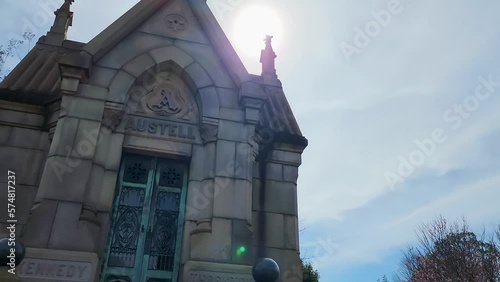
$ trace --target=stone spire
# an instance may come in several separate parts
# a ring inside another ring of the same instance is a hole
[[[261,56],[260,61],[262,64],[262,75],[265,81],[266,80],[272,80],[272,79],[276,80],[277,76],[275,66],[275,59],[277,56],[274,51],[271,44],[271,39],[272,41],[273,36],[266,35],[266,37],[264,40],[266,45],[264,50],[261,51]]]
[[[54,23],[50,30],[47,34],[45,41],[45,43],[53,45],[62,45],[62,44],[66,38],[68,27],[72,25],[73,14],[74,13],[70,11],[70,7],[74,0],[65,0],[61,7],[53,13],[57,16],[56,17]]]

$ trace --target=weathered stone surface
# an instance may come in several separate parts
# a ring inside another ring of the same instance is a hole
[[[291,165],[299,166],[301,163],[301,154],[296,152],[287,151],[279,150],[273,150],[270,155],[268,159],[273,161],[273,162]]]
[[[217,87],[216,89],[218,93],[221,107],[236,109],[239,109],[238,99],[239,99],[237,90],[235,89],[230,89]]]
[[[259,210],[290,215],[298,215],[297,206],[297,198],[296,185],[292,183],[286,182],[270,181],[266,181],[265,194],[265,199],[266,199],[264,203],[260,203],[260,194],[263,190],[259,181],[253,181],[253,210]]]
[[[233,220],[232,229],[232,239],[233,239],[231,252],[232,256],[232,263],[241,264],[252,265],[255,260],[253,244],[253,234],[251,225],[245,220]],[[244,252],[241,251],[241,247],[245,248]]]
[[[168,5],[164,6],[161,10],[156,13],[147,21],[139,27],[139,30],[148,33],[170,38],[180,39],[184,41],[196,42],[198,44],[208,44],[208,40],[202,28],[198,23],[197,19],[193,14],[190,7],[187,6],[187,2],[176,0],[174,1],[170,1]],[[179,24],[175,25],[169,24],[169,16],[175,15],[179,21],[185,21],[182,26]]]
[[[78,78],[70,77],[64,77],[63,75],[61,83],[60,88],[63,92],[64,93],[69,93],[74,94],[78,89],[78,88],[80,81]]]
[[[112,80],[117,73],[118,72],[116,69],[104,67],[94,66],[96,67],[93,67],[91,76],[89,80],[89,84],[101,87],[108,88]]]
[[[65,95],[63,98],[61,105],[61,117],[65,116],[68,117],[74,117],[82,119],[86,119],[98,121],[101,121],[102,119],[104,108],[104,101],[92,99],[69,96]]]
[[[297,251],[299,250],[298,218],[295,216],[284,215],[284,228],[285,244],[285,248]]]
[[[22,112],[6,110],[1,109],[0,114],[0,121],[7,123],[23,125],[40,129],[44,123],[44,119],[43,115],[39,114],[35,114],[26,112]]]
[[[86,184],[89,178],[92,161],[86,160],[55,156],[47,158],[46,166],[40,184],[40,191],[38,197],[52,199],[64,200],[68,201],[81,202],[84,198]]]
[[[251,222],[251,186],[250,182],[242,180],[235,180],[230,178],[216,177],[215,182],[215,188],[214,209],[213,214],[217,217],[240,219]]]
[[[99,157],[105,158],[105,160],[100,159],[101,164],[104,160],[103,166],[104,164],[105,169],[110,170],[118,171],[119,169],[122,154],[122,150],[124,141],[124,134],[115,133],[111,134],[107,131],[101,130],[99,137],[105,139],[102,143],[99,140],[98,143]]]
[[[254,238],[257,245],[264,245],[268,247],[279,248],[285,248],[284,225],[284,218],[282,214],[268,212],[264,212],[264,221],[265,225],[261,226],[259,224],[259,216],[258,212],[253,212],[253,220]],[[263,232],[263,242],[259,242],[259,236],[260,232]]]
[[[203,179],[213,178],[215,175],[215,170],[216,162],[215,164],[216,156],[216,144],[214,143],[208,143],[204,145],[205,150],[205,154],[203,162],[204,171],[203,172]]]
[[[0,125],[0,145],[6,145],[10,137],[10,133],[12,132],[13,127],[10,126]]]
[[[233,141],[244,142],[248,142],[248,136],[247,131],[243,123],[236,122],[224,120],[220,120],[219,123],[219,138],[221,139]]]
[[[46,248],[48,243],[49,238],[52,231],[53,224],[55,215],[57,211],[58,201],[45,199],[41,202],[34,205],[31,212],[28,223],[25,228],[23,234],[23,240],[25,243],[26,247]]]
[[[191,42],[183,41],[177,41],[173,44],[188,54],[192,57],[206,70],[211,70],[208,74],[211,78],[215,86],[227,88],[235,88],[235,85],[228,73],[227,70],[218,57],[210,45],[204,45],[196,44]]]
[[[102,191],[102,183],[104,178],[105,172],[104,167],[94,164],[93,163],[87,184],[84,201],[85,206],[90,206],[97,210],[97,206],[101,203],[100,198]]]
[[[207,170],[206,169],[203,165],[205,157],[205,147],[200,145],[193,145],[193,152],[189,170],[190,171],[189,176],[189,180],[192,181],[202,181],[204,178],[204,170]]]
[[[189,76],[188,80],[189,79],[190,79],[195,83],[197,88],[199,89],[213,85],[213,82],[210,77],[200,64],[199,64],[195,62],[187,67],[186,69],[185,67],[185,75]]]
[[[184,226],[182,243],[181,264],[185,264],[190,258],[191,237],[191,233],[194,228],[196,227],[196,223],[193,221],[187,220],[184,222]]]
[[[260,110],[258,109],[248,107],[246,108],[245,109],[245,121],[252,124],[258,124],[258,123],[260,119]]]
[[[118,171],[121,159],[122,153],[122,148],[124,137],[124,135],[119,133],[111,133],[105,128],[101,127],[97,132],[93,132],[91,139],[93,140],[97,140],[96,145],[97,143],[96,150],[94,156],[94,163],[98,164],[105,168],[105,169]]]
[[[247,180],[242,180],[236,179],[235,181],[234,194],[235,198],[233,202],[238,203],[238,207],[236,213],[237,216],[233,217],[237,219],[242,219],[246,220],[248,224],[252,224],[252,183]],[[241,213],[241,218],[240,216]]]
[[[67,117],[65,117],[58,120],[51,146],[49,151],[48,156],[56,156],[54,155],[62,156],[66,156],[70,155],[71,151],[71,147],[74,142],[75,137],[78,129],[79,119]]]
[[[273,163],[266,163],[266,179],[280,181],[284,180],[283,179],[283,167],[281,164]]]
[[[111,144],[111,138],[112,134],[107,130],[101,127],[96,129],[89,135],[89,139],[94,140],[96,144],[95,148],[95,152],[93,156],[93,162],[105,168],[108,161],[108,155],[112,149],[115,149],[115,147],[121,147],[119,143],[115,144]],[[120,151],[120,158],[121,156],[121,149]]]
[[[172,61],[184,69],[185,68],[194,62],[193,58],[181,50],[174,46],[169,46],[151,50],[149,53],[156,63],[159,64],[163,62]]]
[[[92,159],[94,156],[95,148],[97,144],[97,133],[99,132],[101,124],[97,121],[83,120],[83,119],[79,121],[78,128],[72,147],[78,157],[84,159]]]
[[[211,218],[213,213],[213,190],[214,185],[212,180],[206,180],[202,182],[194,181],[190,181],[188,185],[188,191],[186,203],[186,220],[191,220],[195,221],[197,220]]]
[[[283,165],[283,180],[287,182],[297,183],[298,175],[298,168],[297,166],[293,166]]]
[[[221,107],[220,110],[220,119],[222,119],[230,121],[240,122],[240,123],[244,122],[244,113],[243,111],[229,108]]]
[[[254,164],[253,157],[253,150],[249,144],[245,143],[236,143],[236,158],[235,173],[235,177],[241,179],[252,180],[253,168]]]
[[[139,149],[144,150],[154,151],[158,152],[171,153],[178,155],[187,156],[191,156],[192,150],[192,144],[170,141],[158,139],[154,139],[141,137],[137,136],[129,135],[124,137],[124,147]]]
[[[118,172],[109,170],[105,170],[104,175],[101,182],[101,186],[99,190],[99,202],[96,208],[100,211],[111,212],[114,198],[116,191],[116,185],[118,174]]]
[[[219,116],[220,104],[217,92],[216,91],[215,87],[205,87],[207,88],[200,89],[198,94],[201,102],[201,112],[203,117],[218,118]]]
[[[106,245],[108,241],[109,231],[109,227],[111,219],[110,216],[110,212],[101,211],[103,212],[98,212],[98,218],[100,226],[100,233],[97,241],[97,245],[96,247],[97,253],[103,254],[105,250]]]
[[[108,101],[111,101],[121,103],[125,103],[127,96],[127,94],[132,85],[135,80],[135,77],[128,73],[122,70],[120,70],[113,79],[109,87]]]
[[[231,244],[232,240],[231,235],[232,221],[228,219],[218,218],[213,218],[212,223],[212,233],[199,233],[191,235],[191,247],[190,258],[196,260],[203,260],[215,262],[228,262],[230,259]]]
[[[122,150],[124,141],[124,136],[123,134],[113,133],[111,137],[110,144],[108,151],[107,161],[105,167],[105,169],[118,171],[119,169],[122,154]]]
[[[128,62],[134,58],[151,50],[166,46],[172,45],[173,41],[167,38],[141,32],[134,32],[128,36],[112,50],[97,62],[97,65],[115,69],[120,69]]]
[[[234,218],[245,219],[245,215],[242,211],[238,211],[239,207],[239,201],[235,197],[235,180],[231,178],[220,177],[216,177],[215,180],[214,193],[213,214],[215,217],[230,218]]]
[[[108,90],[107,86],[105,87],[88,84],[80,84],[77,91],[76,96],[86,98],[100,100],[104,100],[107,98],[108,94]]]
[[[9,170],[16,173],[16,184],[20,185],[37,186],[38,184],[40,171],[43,166],[42,163],[45,157],[45,153],[43,151],[4,146],[0,146],[0,159],[5,161],[0,161],[0,171],[4,171],[5,173]]]
[[[97,224],[86,221],[80,221],[80,216],[82,209],[82,204],[80,203],[62,201],[59,202],[56,215],[54,219],[54,224],[49,242],[48,247],[52,249],[58,249],[74,251],[88,251],[90,252],[95,251],[96,241],[98,237],[99,231]]]
[[[144,54],[138,56],[127,63],[123,66],[123,69],[132,75],[136,77],[138,77],[144,72],[155,65],[156,64],[155,62],[148,53],[144,53]]]
[[[38,146],[38,149],[48,152],[50,148],[50,145],[49,132],[41,132],[40,142]]]
[[[40,144],[41,131],[38,130],[28,129],[17,127],[12,127],[9,135],[8,144],[12,146],[26,148],[38,148],[39,142]]]
[[[217,144],[216,167],[215,168],[217,176],[230,177],[234,177],[235,171],[235,167],[236,163],[235,161],[236,143],[231,141],[219,140]]]

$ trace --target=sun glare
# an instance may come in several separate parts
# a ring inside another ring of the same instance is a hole
[[[282,23],[278,15],[273,10],[263,6],[254,6],[243,9],[236,18],[234,25],[234,35],[236,48],[245,55],[259,58],[261,49],[263,49],[265,35],[270,35],[274,36],[273,41],[273,48],[277,50],[283,38]]]

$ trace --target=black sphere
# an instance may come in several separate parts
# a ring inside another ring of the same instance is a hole
[[[9,241],[8,237],[3,239],[0,239],[0,265],[2,266],[6,266],[10,263],[15,261],[15,265],[19,265],[24,258],[25,256],[25,248],[23,244],[19,241],[15,240],[16,241]],[[11,250],[13,247],[16,251],[14,252],[15,256],[14,258],[10,258],[12,257]],[[12,246],[13,243],[15,243],[15,246]]]
[[[252,272],[253,277],[256,282],[275,282],[278,278],[280,274],[280,270],[278,265],[273,259],[267,258],[263,258],[258,261],[253,267]]]

